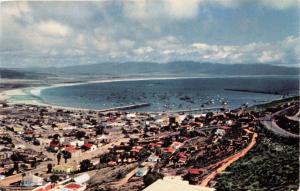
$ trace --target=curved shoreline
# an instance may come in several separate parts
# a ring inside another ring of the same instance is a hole
[[[159,80],[166,80],[187,79],[208,78],[214,78],[216,77],[208,76],[200,76],[198,77],[165,77],[143,78],[125,78],[111,79],[107,79],[91,81],[82,82],[70,83],[62,83],[54,84],[46,86],[31,87],[12,89],[1,92],[1,98],[7,102],[9,104],[26,104],[30,105],[49,106],[55,108],[61,109],[78,110],[92,110],[97,111],[97,109],[82,108],[76,107],[70,107],[57,105],[44,102],[40,99],[40,93],[44,90],[52,88],[63,87],[81,85],[87,84],[104,83],[134,81],[138,81]],[[34,99],[23,99],[16,101],[17,100],[12,100],[10,99],[15,96],[31,96],[32,98],[37,97]],[[101,111],[101,109],[98,110]]]
[[[42,91],[47,89],[61,87],[81,85],[87,84],[104,83],[118,82],[135,81],[161,80],[168,80],[185,79],[189,79],[212,78],[232,78],[255,77],[271,77],[269,76],[196,76],[194,77],[160,77],[138,78],[128,78],[106,79],[90,81],[87,81],[71,83],[64,83],[50,84],[46,86],[29,87],[7,90],[0,93],[0,98],[5,101],[9,104],[26,104],[30,105],[49,106],[54,108],[74,110],[91,110],[100,111],[103,109],[95,109],[80,107],[73,107],[58,105],[53,104],[45,102],[41,99],[40,95]],[[28,96],[28,99],[13,100],[11,99],[15,96]]]

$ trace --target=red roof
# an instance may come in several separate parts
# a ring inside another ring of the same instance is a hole
[[[159,143],[150,143],[149,146],[152,147],[160,147],[162,145]]]
[[[191,174],[198,175],[202,173],[203,171],[200,169],[190,169],[188,170],[189,174]]]
[[[174,142],[173,141],[172,146],[180,146],[182,144],[179,142]]]
[[[186,153],[184,152],[179,152],[178,155],[180,158],[185,157]]]
[[[133,152],[137,152],[137,154],[140,150],[141,149],[133,148],[130,150]]]
[[[59,142],[57,141],[52,140],[50,143],[50,147],[55,147],[59,146]]]
[[[225,130],[229,129],[231,127],[225,126],[220,127]]]
[[[114,161],[110,161],[109,160],[108,165],[115,165],[117,163]]]
[[[84,147],[91,148],[93,145],[94,144],[88,143],[87,143],[83,145]]]
[[[163,148],[162,151],[168,153],[174,153],[176,151],[172,148],[168,147],[169,148]]]
[[[181,158],[180,157],[179,162],[186,162],[186,158]]]
[[[197,126],[201,124],[200,122],[192,122],[191,125],[196,125]]]
[[[77,184],[75,184],[71,183],[73,184],[69,184],[65,186],[64,187],[64,188],[73,189],[73,190],[81,188],[81,186]]]
[[[70,145],[66,145],[64,149],[66,151],[70,153],[75,153],[77,151],[76,148]]]

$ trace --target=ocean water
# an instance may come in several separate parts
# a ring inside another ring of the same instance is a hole
[[[45,103],[62,106],[95,109],[103,109],[141,103],[149,103],[150,106],[134,109],[133,111],[149,112],[180,110],[223,106],[229,108],[236,108],[246,103],[250,105],[259,104],[281,98],[281,95],[235,91],[229,91],[223,89],[244,89],[257,91],[276,92],[288,92],[290,96],[298,94],[298,89],[299,85],[297,76],[287,76],[283,77],[235,77],[203,78],[152,80],[130,81],[124,81],[86,84],[51,88],[42,90],[39,94],[40,97]]]

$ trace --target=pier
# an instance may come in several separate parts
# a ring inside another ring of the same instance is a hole
[[[241,89],[236,89],[226,88],[223,90],[228,91],[232,91],[241,92],[256,93],[267,94],[280,95],[285,93],[280,93],[276,91],[267,91],[257,90]]]
[[[196,108],[192,109],[178,110],[164,111],[167,113],[174,113],[187,112],[202,111],[217,110],[224,109],[228,109],[224,107],[208,107],[206,108]]]
[[[98,110],[96,111],[105,112],[110,111],[125,110],[134,109],[143,107],[147,107],[151,105],[150,103],[138,103],[140,104],[135,104],[123,106],[115,107],[106,109]]]

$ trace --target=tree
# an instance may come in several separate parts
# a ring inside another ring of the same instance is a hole
[[[120,179],[124,178],[124,174],[122,172],[118,172],[117,177],[116,175],[116,179]]]
[[[85,137],[86,133],[83,131],[77,131],[76,133],[76,137],[77,139],[81,139],[81,138]]]
[[[10,158],[11,158],[11,160],[15,162],[18,161],[24,161],[25,160],[23,155],[22,155],[19,153],[16,153],[12,154]]]
[[[65,163],[67,163],[67,159],[71,158],[71,153],[66,151],[61,152],[63,153],[63,158],[65,159]]]
[[[141,159],[141,160],[147,157],[149,154],[148,150],[144,148],[142,148],[138,154],[139,159]]]
[[[88,171],[93,165],[89,159],[86,159],[80,162],[80,170],[83,172]]]
[[[144,184],[146,187],[150,185],[154,182],[159,179],[162,179],[163,177],[163,175],[159,173],[153,172],[151,173],[149,173],[145,176],[144,176],[143,180]]]
[[[59,176],[54,174],[55,175],[51,175],[50,178],[51,183],[55,183],[59,180]]]
[[[60,163],[61,157],[61,153],[59,152],[57,155],[58,166]]]
[[[53,134],[53,139],[56,140],[58,140],[60,136],[59,134],[55,134],[54,136]]]
[[[16,172],[20,171],[19,170],[19,167],[18,162],[14,162],[14,167],[13,167]]]
[[[37,163],[37,161],[35,157],[33,161],[31,161],[31,167],[34,168],[36,167]]]
[[[51,163],[48,163],[47,168],[48,169],[47,173],[51,173],[52,171],[52,169],[53,167]]]
[[[104,133],[105,126],[101,125],[99,125],[98,127],[97,125],[96,131],[96,135],[100,135]]]

